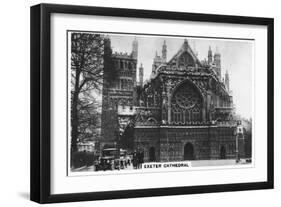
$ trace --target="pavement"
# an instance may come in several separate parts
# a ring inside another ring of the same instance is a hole
[[[188,162],[190,162],[192,167],[196,167],[213,166],[220,166],[237,165],[246,164],[250,164],[252,163],[248,163],[241,161],[243,162],[238,163],[237,164],[235,159],[225,159],[223,160],[193,160]],[[95,166],[93,165],[91,166],[85,166],[78,168],[70,170],[73,172],[84,172],[95,171]],[[123,169],[120,169],[120,171],[125,170],[132,170],[134,169],[132,163],[131,165],[127,165],[127,167]]]
[[[93,165],[89,166],[85,166],[78,168],[74,168],[70,170],[73,172],[84,172],[91,171],[95,171],[95,166]],[[133,170],[133,165],[131,164],[132,165],[127,165],[127,167],[123,169],[119,169],[122,170]]]
[[[237,164],[235,159],[229,160],[230,159],[226,159],[224,160],[199,160],[191,161],[191,166],[194,167],[213,166],[218,166],[233,165]]]

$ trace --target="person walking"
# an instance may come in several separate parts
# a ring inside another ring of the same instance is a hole
[[[140,157],[139,166],[140,170],[142,167],[143,162],[144,164],[144,152],[143,149],[140,153]]]
[[[137,154],[136,149],[133,154],[133,168],[136,169],[137,169]]]

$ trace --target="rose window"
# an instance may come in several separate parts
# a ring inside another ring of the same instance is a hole
[[[185,83],[181,85],[174,94],[174,96],[172,102],[173,105],[177,105],[181,108],[185,109],[189,109],[193,108],[196,104],[199,106],[201,105],[201,98],[199,93],[195,88],[195,86],[189,83]]]
[[[175,91],[175,92],[173,96],[171,104],[172,108],[172,122],[177,123],[187,123],[197,121],[201,121],[202,117],[202,99],[199,92],[192,83],[187,82],[183,84]]]
[[[193,108],[195,105],[195,104],[200,102],[200,98],[197,92],[196,94],[191,88],[182,88],[178,91],[177,91],[174,98],[175,98],[175,102],[178,103],[176,104],[182,108],[187,109]]]

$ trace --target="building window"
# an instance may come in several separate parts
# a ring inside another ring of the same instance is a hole
[[[171,104],[172,106],[172,122],[177,123],[182,123],[195,122],[202,121],[202,99],[199,93],[201,93],[191,84],[193,83],[186,82],[180,86],[175,92],[172,98]]]

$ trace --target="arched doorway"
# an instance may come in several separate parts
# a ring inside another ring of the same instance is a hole
[[[221,146],[220,151],[220,159],[226,159],[226,150],[225,146]]]
[[[191,143],[187,143],[186,145],[185,143],[184,150],[184,160],[194,160],[194,148],[192,144]]]
[[[150,147],[149,150],[149,162],[155,162],[156,160],[155,152],[155,148],[154,147]]]

